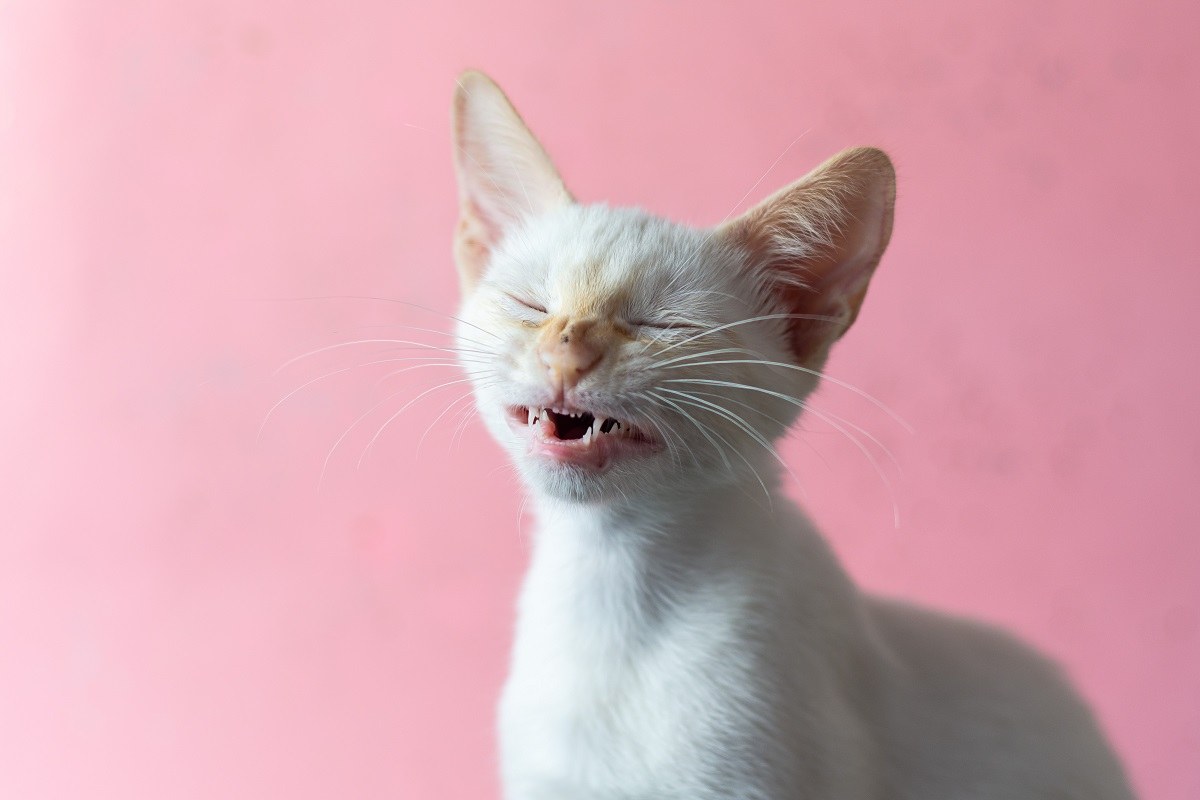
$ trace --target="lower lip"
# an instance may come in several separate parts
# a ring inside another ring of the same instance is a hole
[[[599,471],[606,469],[611,464],[614,448],[607,442],[594,440],[586,445],[580,440],[551,440],[543,439],[535,434],[531,442],[530,453],[558,463],[584,467]]]

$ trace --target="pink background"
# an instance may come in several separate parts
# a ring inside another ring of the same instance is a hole
[[[635,204],[701,224],[720,220],[796,137],[805,134],[747,199],[754,201],[844,146],[873,143],[891,151],[901,179],[896,234],[857,327],[837,350],[829,371],[883,399],[914,425],[913,435],[846,390],[824,389],[820,404],[867,428],[894,452],[901,470],[881,458],[902,518],[897,531],[886,486],[858,449],[819,426],[787,447],[815,513],[862,584],[1007,624],[1061,660],[1093,702],[1145,798],[1200,798],[1200,433],[1196,422],[1200,85],[1195,48],[1200,6],[1186,2],[808,3],[473,3],[438,9],[429,3],[250,0],[97,3],[18,0],[0,5],[0,481],[0,798],[496,798],[491,711],[505,668],[513,597],[526,555],[513,479],[476,423],[453,445],[457,405],[415,446],[461,385],[433,393],[394,423],[356,471],[355,461],[385,417],[376,412],[335,450],[319,492],[322,463],[337,437],[378,398],[398,390],[385,411],[455,373],[436,367],[375,383],[387,368],[347,372],[313,384],[280,406],[256,442],[256,430],[276,399],[323,372],[385,356],[372,344],[330,351],[271,375],[287,357],[335,342],[405,333],[382,322],[444,329],[445,318],[414,307],[363,300],[282,301],[277,298],[372,294],[453,311],[456,288],[448,249],[454,209],[447,112],[454,74],[467,65],[488,69],[507,87],[581,198]]]

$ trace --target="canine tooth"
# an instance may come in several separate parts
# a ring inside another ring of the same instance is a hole
[[[585,446],[591,443],[593,439],[593,427],[589,427],[582,437],[582,441]]]
[[[538,420],[544,423],[548,421],[549,415],[549,411],[545,408],[541,408]]]

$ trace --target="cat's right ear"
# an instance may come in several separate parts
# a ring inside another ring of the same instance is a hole
[[[482,72],[468,71],[459,76],[453,104],[454,161],[458,180],[460,215],[454,238],[454,253],[464,294],[471,290],[484,272],[494,250],[506,233],[529,217],[572,202],[572,198],[545,151],[524,123],[498,85]]]

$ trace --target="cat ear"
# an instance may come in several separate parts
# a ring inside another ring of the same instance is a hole
[[[453,132],[461,216],[455,233],[454,252],[464,292],[469,290],[482,275],[493,251],[506,232],[527,218],[573,201],[546,153],[496,83],[482,73],[470,70],[459,77],[453,103]]]
[[[719,230],[749,254],[751,265],[784,312],[797,315],[789,321],[792,348],[802,363],[823,361],[830,345],[850,327],[859,312],[869,281],[890,239],[895,195],[895,173],[888,155],[875,148],[856,148],[841,153]]]

